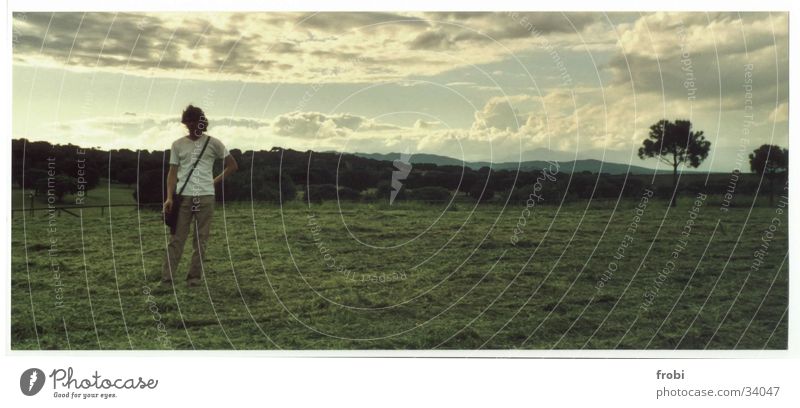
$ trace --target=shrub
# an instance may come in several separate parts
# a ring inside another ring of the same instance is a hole
[[[484,184],[476,184],[470,189],[469,194],[470,196],[480,202],[486,202],[490,200],[494,197],[494,191],[487,186],[484,190]]]
[[[339,200],[353,201],[357,201],[361,198],[360,192],[354,189],[347,187],[340,187],[338,191],[338,196]]]
[[[451,192],[447,189],[443,187],[433,186],[426,187],[422,187],[415,189],[410,192],[410,199],[415,200],[429,202],[438,202],[449,201],[451,197]]]
[[[312,202],[319,203],[326,200],[335,200],[337,196],[336,197],[337,187],[333,184],[321,184],[317,185],[308,185],[305,192],[307,201]]]
[[[166,174],[160,169],[153,169],[141,173],[139,179],[133,194],[133,198],[140,203],[156,203],[163,202],[163,200],[166,195]]]
[[[391,196],[393,190],[390,182],[385,180],[378,183],[375,193],[376,200],[390,202]],[[401,200],[405,200],[409,198],[408,190],[404,184],[398,192],[395,197],[395,201]]]

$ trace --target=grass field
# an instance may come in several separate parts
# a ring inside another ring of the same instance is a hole
[[[115,205],[125,204],[126,205],[133,205],[137,203],[132,194],[134,188],[127,186],[113,183],[109,183],[107,179],[102,179],[98,186],[88,191],[86,195],[80,199],[75,195],[65,195],[62,203],[56,204],[60,206],[72,206],[78,203],[84,206],[101,206],[110,204]],[[12,209],[20,209],[25,208],[30,209],[32,205],[35,209],[45,209],[48,203],[46,196],[42,195],[35,196],[32,204],[30,196],[24,194],[21,188],[12,188]]]
[[[460,202],[453,206],[411,203],[379,204],[333,202],[309,206],[299,201],[283,207],[273,204],[217,203],[204,281],[200,287],[161,288],[158,282],[166,237],[158,213],[130,208],[78,211],[78,215],[14,212],[12,216],[12,349],[578,349],[783,349],[787,347],[788,265],[787,216],[778,203],[720,211],[720,199],[710,196],[692,216],[693,197],[683,197],[676,209],[669,210],[664,200],[649,201],[634,233],[630,229],[639,201],[577,203],[537,207],[526,217],[524,204],[482,205]],[[180,274],[184,274],[191,248],[188,242]],[[688,235],[680,235],[691,218],[694,222]],[[114,187],[114,194],[125,197],[124,187]],[[21,192],[14,190],[15,209]],[[92,195],[109,195],[98,188]]]

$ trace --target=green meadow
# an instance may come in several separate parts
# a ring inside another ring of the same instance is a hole
[[[483,204],[457,200],[453,203],[302,203],[217,203],[202,285],[189,288],[181,280],[166,288],[159,284],[166,234],[157,211],[132,207],[88,208],[49,212],[38,202],[34,212],[12,212],[11,347],[16,350],[286,349],[786,349],[788,320],[788,219],[780,204],[739,205],[721,212],[721,197],[709,196],[692,214],[693,198],[687,195],[671,210],[665,200],[651,199],[642,210],[638,200],[575,202],[526,208],[525,203]],[[90,193],[92,204],[133,202],[126,186],[102,184]],[[188,243],[177,275],[185,275],[192,244]],[[21,191],[13,190],[13,207],[21,210]]]

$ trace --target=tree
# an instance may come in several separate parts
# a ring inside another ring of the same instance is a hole
[[[166,183],[167,169],[156,168],[154,169],[149,169],[140,173],[137,185],[132,193],[134,200],[141,204],[163,203],[166,196]]]
[[[78,191],[76,179],[68,176],[56,175],[57,176],[41,178],[37,180],[35,189],[38,195],[43,196],[49,201],[49,197],[53,196],[55,202],[62,203],[65,195],[70,194],[74,194]]]
[[[677,120],[673,122],[663,119],[651,126],[648,138],[643,141],[643,145],[639,149],[638,154],[641,159],[656,157],[664,163],[673,167],[673,188],[670,205],[676,206],[677,186],[677,168],[682,164],[696,169],[708,155],[711,143],[705,140],[703,131],[692,131],[692,123],[687,120]]]
[[[137,182],[138,174],[135,165],[133,167],[125,168],[117,172],[116,181],[125,184],[129,186]]]
[[[749,154],[751,171],[762,176],[766,176],[770,182],[770,205],[773,205],[774,195],[774,180],[780,175],[788,173],[788,149],[783,149],[778,146],[764,144]]]

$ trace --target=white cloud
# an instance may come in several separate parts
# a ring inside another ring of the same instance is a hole
[[[344,113],[330,115],[318,112],[293,112],[279,116],[274,121],[272,125],[276,135],[300,138],[324,138],[343,137],[355,132],[378,131],[395,130],[400,128],[395,126],[382,123],[360,116]]]
[[[769,122],[787,122],[789,115],[788,102],[783,102],[776,107],[769,115]]]
[[[437,127],[441,125],[441,121],[426,121],[421,119],[417,119],[415,122],[413,127],[416,129],[429,129]]]
[[[474,119],[473,129],[517,130],[526,121],[526,117],[520,114],[520,109],[523,109],[523,105],[527,105],[534,101],[534,97],[527,95],[511,95],[513,96],[495,97],[490,98],[481,111],[475,112]]]

